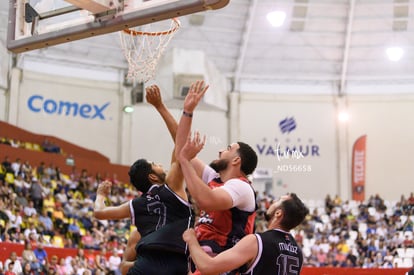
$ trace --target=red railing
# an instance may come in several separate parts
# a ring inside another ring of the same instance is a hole
[[[304,267],[302,270],[301,275],[403,275],[411,269],[403,268],[390,268],[384,269],[372,268],[368,269],[358,268],[324,268],[308,267]],[[8,243],[0,243],[0,261],[4,262],[9,256],[12,251],[16,251],[18,256],[21,256],[24,248],[22,244]],[[59,258],[70,256],[74,257],[77,253],[77,249],[62,248],[50,247],[45,246],[45,249],[48,255],[49,261],[51,256],[55,255]],[[92,250],[85,250],[85,256],[92,254],[96,255],[100,251]]]

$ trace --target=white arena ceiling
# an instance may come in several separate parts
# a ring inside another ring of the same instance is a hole
[[[168,48],[196,49],[204,51],[207,58],[237,87],[242,83],[255,83],[259,85],[308,85],[312,87],[328,85],[338,94],[347,93],[347,87],[354,85],[377,85],[409,87],[400,91],[414,93],[414,85],[414,0],[230,0],[229,5],[222,9],[181,17],[182,28],[172,40]],[[120,50],[118,34],[114,33],[29,52],[18,55],[18,60],[30,59],[57,64],[70,65],[97,70],[104,69],[127,70],[127,64]],[[283,9],[287,15],[284,24],[278,28],[272,27],[266,19],[267,12]],[[7,15],[8,1],[0,1],[2,45],[4,47],[7,27],[4,23]],[[404,52],[400,61],[391,61],[387,58],[386,49],[390,47],[401,47]],[[387,89],[398,94],[398,89]]]

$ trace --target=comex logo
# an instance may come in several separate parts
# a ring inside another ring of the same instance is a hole
[[[27,104],[30,110],[37,113],[43,111],[48,114],[52,115],[53,114],[76,117],[79,116],[85,119],[97,119],[106,120],[104,113],[105,109],[109,106],[110,102],[108,102],[100,106],[92,104],[80,104],[75,102],[61,101],[56,101],[52,99],[44,99],[44,97],[40,95],[32,95],[28,100]]]
[[[295,129],[296,127],[296,123],[293,117],[289,117],[291,118],[286,118],[279,122],[279,126],[282,133],[289,133]]]

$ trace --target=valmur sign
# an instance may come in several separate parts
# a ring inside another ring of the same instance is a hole
[[[28,99],[27,104],[30,111],[37,113],[44,113],[50,115],[59,115],[64,116],[79,117],[85,119],[95,119],[106,120],[105,111],[111,102],[107,102],[101,105],[90,104],[86,103],[82,103],[50,99],[46,99],[40,95],[33,95]]]

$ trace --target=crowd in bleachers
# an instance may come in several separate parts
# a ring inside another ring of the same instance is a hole
[[[27,161],[18,159],[11,160],[6,156],[1,163],[0,174],[0,242],[22,243],[26,247],[21,255],[11,254],[9,259],[0,265],[0,274],[12,274],[5,271],[12,269],[16,274],[119,274],[118,268],[131,228],[130,221],[99,221],[93,218],[93,206],[97,185],[105,178],[98,174],[92,177],[85,168],[79,171],[74,166],[71,174],[64,175],[57,166],[40,161],[35,167]],[[304,266],[335,267],[391,268],[412,265],[414,253],[413,236],[414,208],[414,194],[410,193],[395,202],[385,201],[378,195],[370,197],[366,202],[343,201],[337,196],[332,199],[329,195],[323,200],[306,200],[307,205],[312,211],[303,224],[296,228],[294,233],[298,243],[302,245],[305,257]],[[118,204],[140,195],[127,184],[114,181],[111,198],[112,204]],[[257,194],[258,206],[257,231],[266,230],[266,222],[263,215],[273,198],[271,194]],[[78,256],[59,259],[54,255],[49,262],[43,246],[78,249]],[[91,251],[99,251],[99,253],[87,253]],[[112,252],[110,258],[106,251]]]
[[[16,139],[4,137],[0,137],[0,144],[10,145],[11,146],[15,148],[21,148],[30,150],[47,152],[60,154],[61,153],[62,153],[61,149],[59,146],[48,139],[44,139],[42,143],[41,144],[27,141],[23,141]]]
[[[306,203],[311,211],[304,223],[294,230],[295,236],[298,242],[303,248],[305,258],[304,266],[321,267],[350,267],[373,268],[413,267],[414,255],[413,226],[414,222],[414,192],[406,196],[402,195],[399,201],[386,201],[379,195],[371,196],[366,202],[348,201],[343,201],[337,195],[333,198],[328,194],[324,200],[307,200]],[[260,198],[261,206],[261,212],[265,211],[266,206],[273,198],[265,194]],[[260,218],[259,230],[265,230],[264,218]]]
[[[76,272],[53,273],[56,269],[45,259],[38,260],[36,252],[40,245],[57,247],[101,251],[114,251],[114,255],[120,256],[124,250],[130,229],[130,222],[115,222],[99,221],[93,218],[93,205],[97,186],[103,179],[100,174],[93,176],[89,175],[87,170],[83,169],[78,173],[75,166],[69,176],[61,173],[59,168],[51,164],[47,165],[42,161],[35,167],[26,161],[22,161],[18,158],[12,161],[6,156],[1,163],[0,172],[0,241],[25,244],[25,251],[33,250],[35,256],[31,261],[23,255],[17,255],[21,265],[15,264],[16,274],[23,274],[23,268],[27,262],[31,262],[31,270],[36,274],[83,274],[83,269],[92,271],[96,275],[97,267],[95,262],[81,262],[75,259],[65,260],[65,265],[69,271],[71,267]],[[138,194],[122,183],[112,179],[114,185],[111,200],[114,205],[130,199]],[[111,268],[116,275],[119,271],[117,265],[110,265],[110,257],[105,257],[107,264],[106,268]],[[8,262],[0,264],[2,272],[9,269]],[[102,274],[108,274],[107,270]]]

